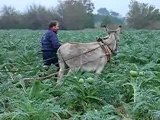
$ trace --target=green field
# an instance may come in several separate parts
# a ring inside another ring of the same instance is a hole
[[[96,74],[85,72],[82,76],[80,71],[70,76],[65,76],[64,84],[60,87],[55,86],[56,82],[55,77],[41,81],[36,80],[39,74],[42,74],[42,59],[40,51],[40,38],[44,31],[20,30],[0,30],[0,109],[0,120],[160,120],[160,31],[148,30],[123,30],[120,39],[118,48],[119,52],[116,56],[112,57],[111,63],[108,63],[99,78],[95,79],[94,76]],[[88,29],[84,30],[70,31],[59,31],[59,38],[62,43],[69,42],[83,42],[96,41],[97,36],[101,37],[107,35],[103,29]],[[53,65],[50,70],[46,74],[55,73],[55,68]],[[25,78],[32,78],[32,81],[28,83]]]

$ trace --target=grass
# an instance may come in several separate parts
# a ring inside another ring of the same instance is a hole
[[[64,78],[65,82],[61,87],[55,87],[56,82],[54,78],[47,79],[41,82],[34,79],[27,86],[23,80],[25,78],[36,78],[42,68],[42,57],[40,53],[40,38],[44,31],[22,30],[0,30],[0,43],[1,47],[0,52],[0,119],[5,120],[63,120],[68,119],[73,120],[77,120],[81,119],[86,120],[158,120],[160,117],[160,75],[160,31],[148,30],[138,30],[122,31],[119,44],[119,53],[112,58],[112,62],[106,65],[101,76],[97,79],[94,79],[94,73],[89,73],[85,72],[82,77],[81,72],[74,73],[70,76]],[[96,41],[96,36],[105,36],[106,34],[104,30],[100,29],[84,29],[86,30],[68,31],[59,31],[59,38],[62,43],[69,42],[87,42]],[[142,75],[137,75],[137,77],[133,77],[130,73],[130,70],[145,73]],[[49,72],[56,72],[53,65]],[[93,82],[88,82],[88,78],[93,78]],[[78,81],[83,78],[83,81]]]

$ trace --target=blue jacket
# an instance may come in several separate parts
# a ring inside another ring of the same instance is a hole
[[[53,51],[57,52],[58,49],[61,45],[59,42],[58,38],[56,33],[49,29],[48,30],[44,35],[43,35],[41,39],[42,51]]]

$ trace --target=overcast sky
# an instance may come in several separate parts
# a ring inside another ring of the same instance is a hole
[[[58,2],[57,1],[59,0],[0,0],[0,8],[1,10],[2,6],[6,5],[8,6],[12,6],[18,10],[22,12],[25,11],[26,7],[32,4],[36,4],[39,5],[39,4],[48,7],[46,8],[52,7],[56,7],[56,6]],[[96,10],[100,8],[102,8],[100,7],[107,8],[108,10],[112,10],[119,13],[123,16],[125,16],[128,11],[128,4],[129,4],[131,0],[92,0],[93,4],[94,2],[95,8],[94,12],[98,11]],[[160,9],[160,0],[137,0],[137,1],[145,3],[150,3],[148,4],[153,5],[157,8]]]

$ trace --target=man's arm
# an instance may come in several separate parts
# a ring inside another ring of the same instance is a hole
[[[50,33],[50,39],[52,43],[53,48],[54,48],[58,49],[61,45],[59,42],[59,41],[56,34],[54,33]]]

